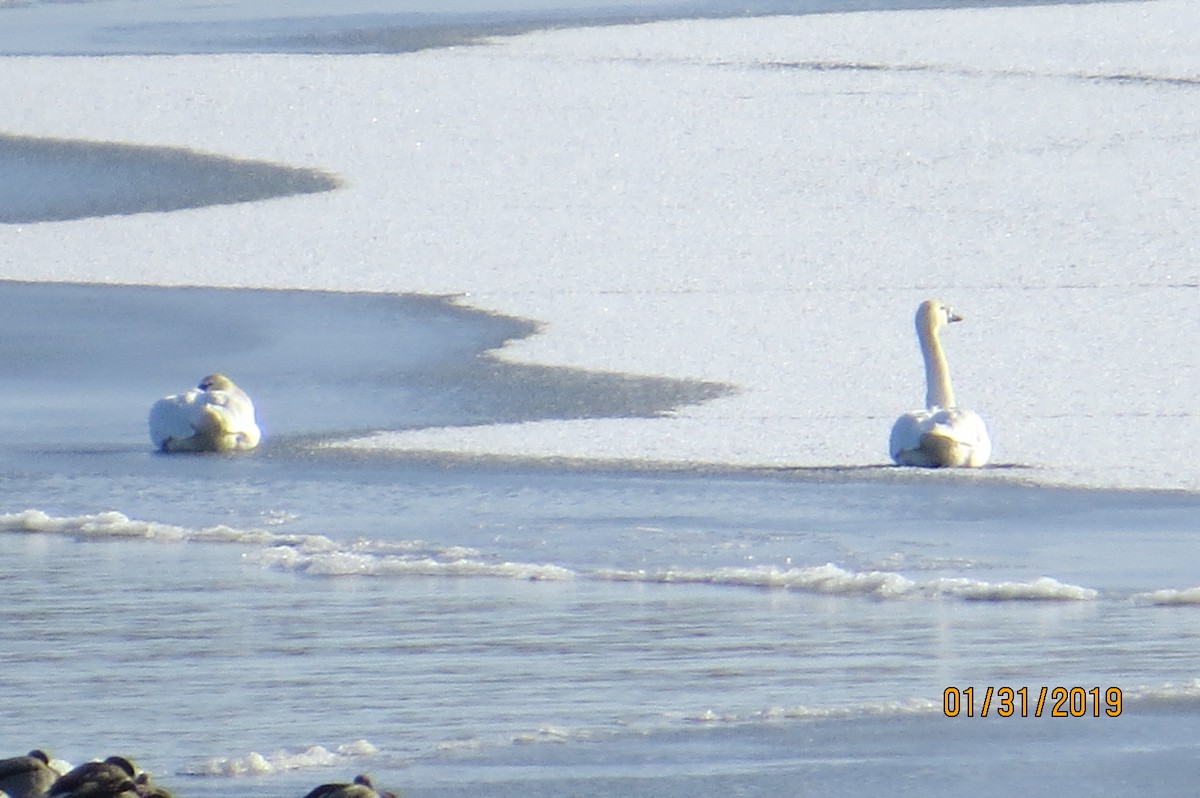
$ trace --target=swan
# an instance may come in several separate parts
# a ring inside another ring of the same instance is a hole
[[[41,798],[58,778],[60,774],[51,767],[48,755],[40,750],[32,750],[25,756],[13,757],[0,760],[0,794],[5,794],[11,798]]]
[[[369,776],[364,774],[357,775],[352,783],[334,783],[320,785],[309,792],[304,798],[397,798],[395,793],[377,790]]]
[[[196,389],[159,399],[151,408],[148,421],[150,437],[156,447],[163,452],[223,452],[254,449],[258,444],[262,435],[256,421],[253,403],[246,393],[225,375],[217,373],[205,376]]]
[[[891,457],[897,465],[932,467],[981,467],[987,463],[992,447],[986,426],[982,418],[974,412],[956,405],[947,362],[938,333],[947,324],[963,319],[943,302],[931,299],[924,302],[918,308],[915,323],[925,365],[927,392],[925,409],[909,412],[899,417],[892,428],[889,445]]]

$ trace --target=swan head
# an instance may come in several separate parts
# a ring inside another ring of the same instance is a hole
[[[930,299],[921,303],[916,313],[916,325],[919,330],[936,331],[950,323],[962,321],[964,317],[956,312],[942,301],[935,299]]]
[[[233,381],[223,374],[215,373],[206,376],[201,380],[198,386],[200,390],[209,391],[217,390],[228,391],[234,387]]]

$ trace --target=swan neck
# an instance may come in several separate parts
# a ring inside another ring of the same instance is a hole
[[[956,406],[948,365],[937,330],[933,325],[917,327],[925,364],[927,389],[926,406],[931,407],[950,408]]]

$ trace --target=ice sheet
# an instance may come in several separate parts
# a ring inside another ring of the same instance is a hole
[[[255,204],[4,227],[3,272],[31,280],[112,281],[463,294],[470,304],[543,322],[543,332],[501,353],[514,361],[731,382],[740,392],[655,420],[592,420],[430,430],[371,438],[360,445],[420,450],[785,466],[856,466],[885,462],[889,424],[924,395],[911,315],[919,299],[940,295],[968,317],[946,339],[959,400],[986,417],[995,445],[993,476],[1082,485],[1196,489],[1200,426],[1194,416],[1197,265],[1195,247],[1200,11],[1190,2],[1164,2],[896,12],[691,22],[538,33],[479,47],[362,57],[242,56],[77,59],[7,58],[0,62],[0,102],[20,135],[172,146],[327,171],[346,181],[342,190]]]

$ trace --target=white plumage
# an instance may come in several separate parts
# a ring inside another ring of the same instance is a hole
[[[151,408],[148,421],[151,440],[158,449],[165,452],[224,452],[254,449],[262,436],[255,417],[254,406],[249,396],[223,374],[212,374],[204,378],[197,388],[182,394],[168,396],[156,402]]]
[[[889,447],[891,456],[898,465],[933,467],[980,467],[986,464],[991,454],[991,442],[984,420],[973,411],[957,407],[939,332],[946,325],[963,319],[939,300],[927,300],[919,306],[916,317],[916,327],[925,365],[927,390],[926,408],[904,414],[895,422],[890,435]]]

